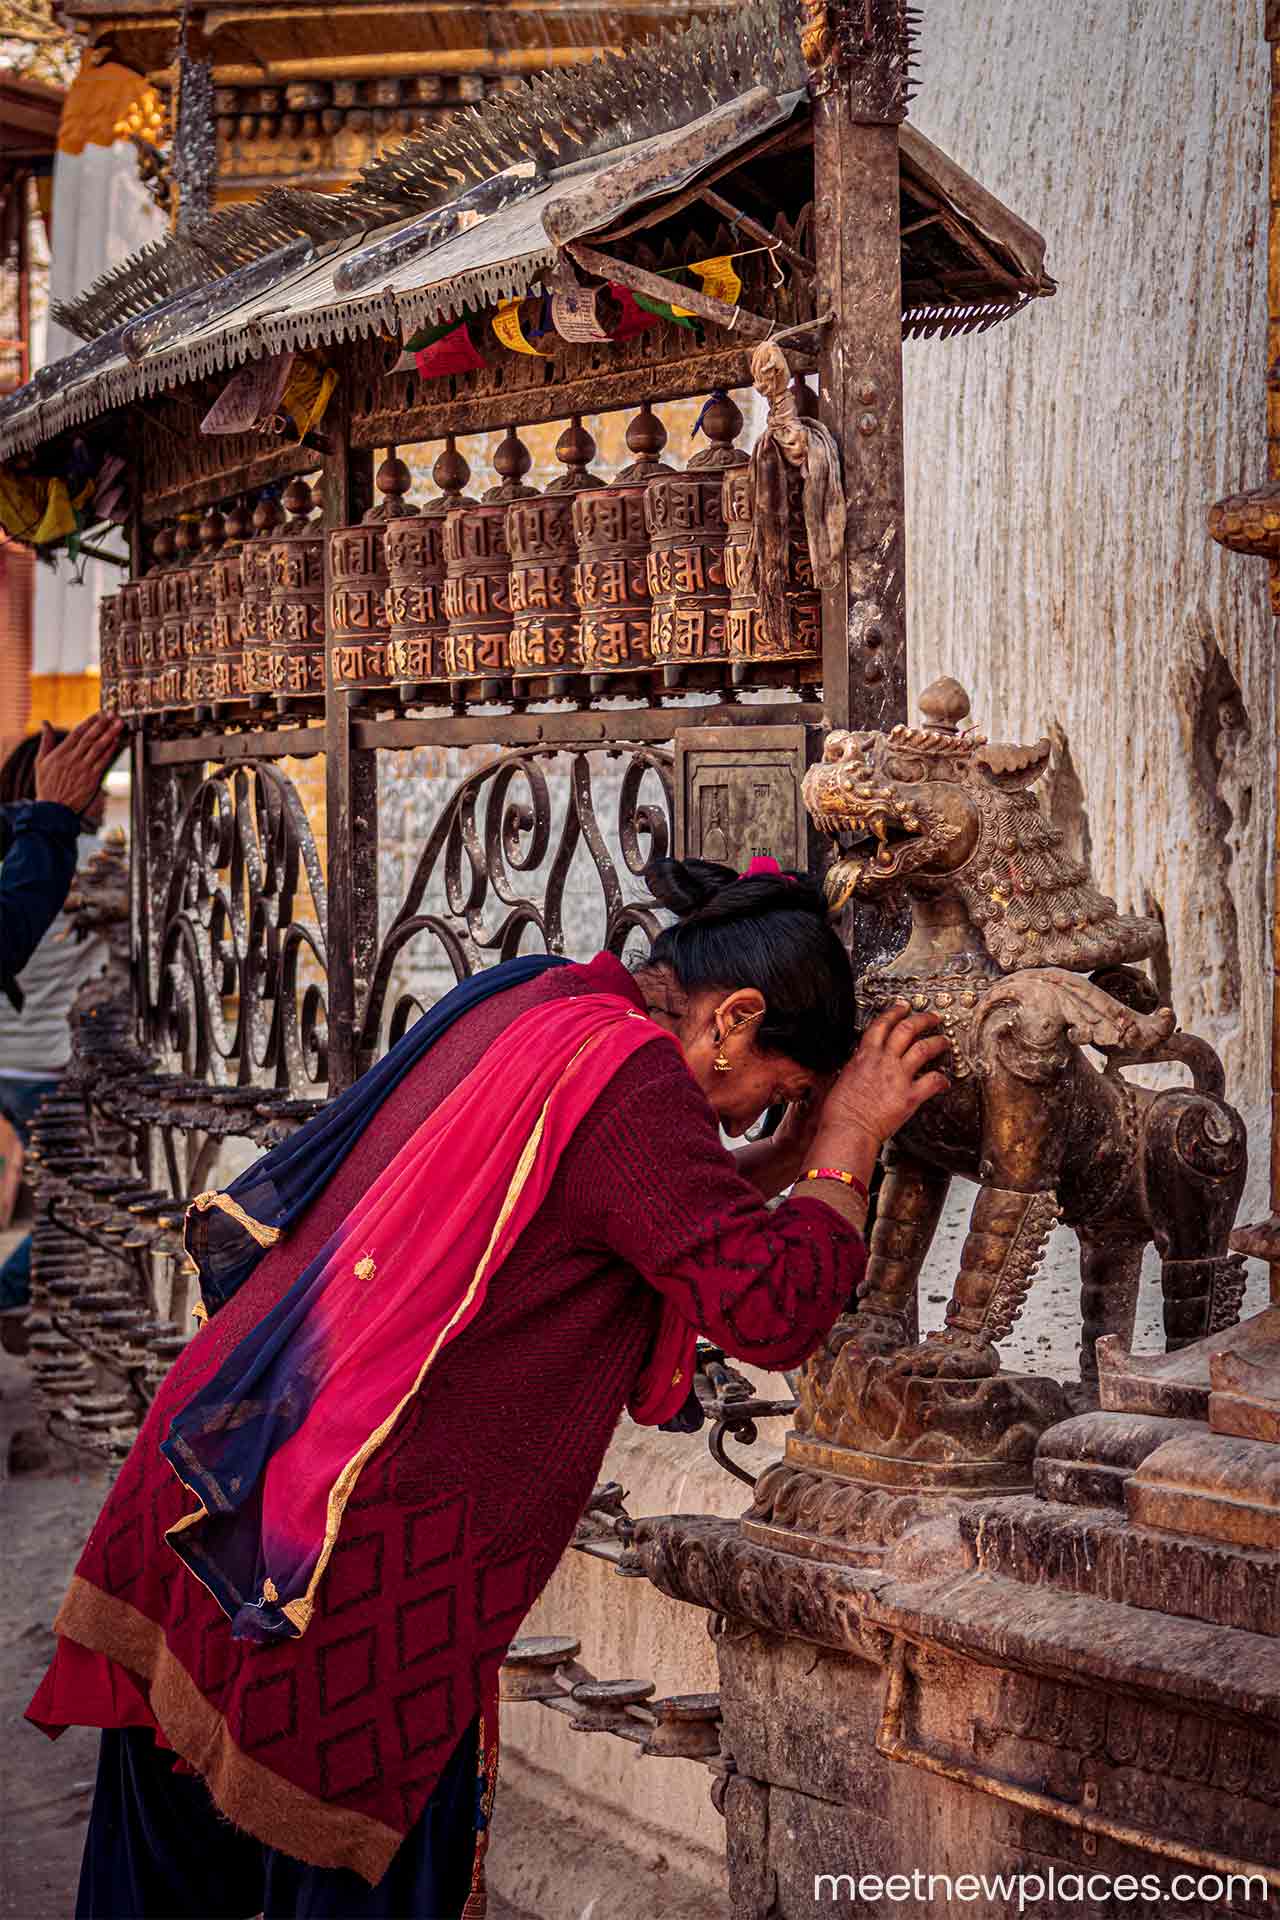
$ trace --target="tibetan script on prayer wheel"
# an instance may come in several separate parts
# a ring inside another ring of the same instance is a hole
[[[270,596],[267,607],[266,647],[270,684],[269,691],[280,696],[324,695],[324,534],[318,520],[311,517],[312,493],[306,482],[295,478],[286,489],[281,502],[290,517],[270,545],[268,563]]]
[[[786,646],[779,646],[770,635],[762,615],[758,591],[745,580],[745,560],[752,527],[752,497],[748,467],[729,469],[723,480],[723,510],[728,531],[724,559],[726,583],[731,596],[727,622],[729,653],[735,661],[821,659],[821,596],[815,587],[803,511],[803,476],[796,470],[788,478],[788,536],[786,589]]]
[[[173,537],[177,558],[160,576],[160,658],[152,679],[152,705],[166,712],[182,712],[190,706],[190,670],[187,652],[187,627],[190,585],[189,561],[198,542],[196,524],[189,520],[181,520]]]
[[[126,582],[119,595],[118,680],[118,712],[126,717],[141,710],[141,602],[143,582],[136,579]]]
[[[513,617],[510,641],[510,663],[514,677],[572,670],[579,662],[577,610],[573,594],[574,550],[571,496],[545,494],[537,499],[516,504],[508,509],[506,534],[511,557],[510,596]]]
[[[241,629],[243,686],[247,694],[272,692],[273,665],[268,643],[268,619],[272,589],[270,559],[281,517],[276,500],[264,496],[254,509],[253,534],[244,545],[241,563],[242,570]]]
[[[351,690],[387,687],[395,677],[390,670],[386,598],[389,580],[384,541],[391,524],[413,524],[419,510],[404,499],[412,480],[408,467],[397,458],[388,458],[380,468],[375,482],[383,498],[359,524],[336,528],[329,533],[329,638],[331,686]]]
[[[443,536],[445,515],[455,506],[473,504],[462,496],[470,471],[450,435],[433,468],[433,478],[442,491],[424,504],[416,516],[391,521],[386,530],[385,551],[388,580],[386,595],[389,671],[393,681],[409,690],[446,679],[445,646],[447,619],[444,602],[445,557]]]
[[[226,519],[227,542],[216,555],[212,570],[214,607],[213,620],[214,643],[211,676],[214,701],[223,702],[243,699],[245,693],[244,658],[241,618],[243,587],[243,556],[252,521],[244,507],[236,505]]]
[[[100,705],[104,711],[115,713],[120,710],[120,645],[123,593],[103,595],[99,603],[99,645]]]
[[[197,706],[208,706],[216,699],[215,570],[218,553],[225,538],[225,521],[219,512],[210,510],[200,524],[199,535],[201,551],[192,562],[188,574],[188,608],[186,632],[186,651],[189,667],[191,703]]]
[[[158,711],[163,695],[164,661],[162,584],[174,558],[174,537],[171,530],[162,528],[153,541],[153,564],[138,585],[140,622],[139,663],[134,712],[143,713]]]
[[[651,642],[654,661],[673,670],[727,659],[729,595],[724,574],[725,525],[721,495],[725,470],[746,463],[747,455],[730,444],[742,425],[742,415],[727,395],[717,393],[703,410],[702,421],[711,444],[691,461],[686,472],[656,478],[645,493],[646,522],[650,537],[648,578],[652,602]]]
[[[452,508],[445,518],[445,604],[448,626],[445,642],[446,670],[451,679],[503,676],[509,674],[509,644],[512,619],[508,547],[506,535],[507,506],[514,500],[534,498],[537,491],[522,484],[518,476],[528,470],[532,458],[511,429],[494,454],[494,465],[503,477],[500,483],[486,492],[479,504]]]
[[[652,607],[648,581],[649,538],[644,505],[647,488],[658,476],[675,473],[658,458],[668,434],[646,403],[628,426],[625,443],[637,457],[607,488],[578,493],[572,508],[578,558],[575,570],[575,596],[581,613],[580,639],[583,664],[590,672],[614,672],[640,669],[652,665],[651,636]]]
[[[511,558],[511,601],[513,617],[509,657],[514,678],[571,672],[582,665],[579,614],[574,588],[576,553],[573,507],[577,498],[603,490],[602,480],[586,471],[597,448],[576,415],[557,443],[556,451],[567,470],[552,481],[541,497],[515,503],[508,510],[507,537]]]

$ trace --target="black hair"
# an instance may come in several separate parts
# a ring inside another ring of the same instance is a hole
[[[655,900],[679,917],[656,937],[646,965],[669,969],[684,992],[755,987],[766,1003],[754,1037],[761,1050],[782,1054],[797,1064],[821,1074],[837,1071],[850,1057],[856,1042],[854,976],[849,956],[830,923],[825,895],[810,878],[797,874],[761,874],[743,878],[728,867],[705,861],[661,859],[648,865],[644,876]]]

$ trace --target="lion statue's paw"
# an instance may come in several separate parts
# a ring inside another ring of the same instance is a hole
[[[1000,1369],[999,1357],[994,1347],[974,1336],[948,1331],[930,1334],[923,1342],[896,1352],[888,1370],[893,1377],[977,1380],[994,1376]]]

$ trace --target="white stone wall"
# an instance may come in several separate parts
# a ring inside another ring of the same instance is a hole
[[[925,7],[916,124],[1045,236],[1058,294],[984,337],[907,347],[907,420],[911,688],[949,670],[970,687],[976,721],[997,738],[1056,740],[1053,803],[1123,906],[1161,914],[1167,927],[1174,1003],[1183,1022],[1225,1053],[1231,1096],[1253,1116],[1266,1093],[1269,997],[1268,874],[1274,764],[1273,635],[1263,566],[1225,554],[1206,537],[1205,508],[1222,494],[1264,479],[1266,61],[1261,0],[937,0]]]

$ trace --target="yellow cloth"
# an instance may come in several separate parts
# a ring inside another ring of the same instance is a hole
[[[300,440],[320,422],[337,383],[337,373],[300,354],[295,360],[287,381],[281,404],[292,419]]]

